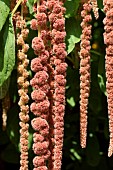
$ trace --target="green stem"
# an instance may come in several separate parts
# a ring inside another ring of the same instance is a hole
[[[93,50],[90,50],[90,52],[99,56],[100,56],[102,55],[98,52]]]
[[[76,68],[74,61],[69,57],[67,55],[66,57],[74,66]]]

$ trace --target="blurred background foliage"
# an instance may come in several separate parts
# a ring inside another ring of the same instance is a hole
[[[82,5],[80,0],[66,0],[65,2],[66,12],[65,16],[66,20],[66,30],[67,34],[66,38],[66,42],[68,57],[67,55],[66,61],[68,64],[67,74],[66,97],[66,107],[65,118],[64,145],[63,149],[62,170],[85,170],[83,169],[92,170],[108,170],[113,169],[113,157],[108,158],[107,153],[108,152],[109,138],[108,114],[107,109],[106,86],[105,67],[105,46],[103,40],[103,34],[104,30],[103,23],[103,19],[105,15],[103,11],[103,0],[98,0],[99,12],[100,17],[96,21],[92,12],[92,22],[91,57],[91,87],[89,100],[88,113],[88,122],[87,143],[87,147],[83,150],[80,145],[79,120],[79,93],[80,89],[79,70],[79,61],[80,41],[81,29],[80,25],[81,21],[81,17],[80,13],[82,9]],[[11,168],[15,170],[19,170],[19,116],[18,118],[19,112],[18,102],[19,98],[17,90],[17,74],[16,63],[11,74],[7,80],[3,80],[4,85],[3,83],[0,87],[0,111],[2,114],[2,99],[6,94],[7,91],[9,94],[11,103],[8,112],[7,127],[5,131],[2,130],[2,115],[0,121],[0,170],[7,170]],[[2,21],[2,25],[0,27],[0,34],[2,38],[2,33],[6,31],[4,25],[9,23],[7,18],[10,10],[10,3],[4,0],[0,0],[1,4],[3,1],[7,7],[7,13]],[[31,45],[32,38],[37,35],[37,32],[30,30],[29,36],[27,41],[30,45],[30,48],[28,52],[28,57],[30,60],[35,57]],[[32,159],[33,155],[32,148],[32,129],[30,126],[29,131],[29,170],[33,168],[32,165]],[[33,17],[33,12],[32,8],[34,0],[28,0],[27,4],[29,11],[28,16],[27,23],[28,29],[30,26],[30,21]],[[28,70],[30,74],[29,80],[33,76],[29,66]],[[29,96],[32,89],[30,86],[29,91]],[[32,113],[30,113],[30,117],[33,117]],[[0,39],[0,45],[2,42]],[[29,100],[29,105],[31,102]],[[17,46],[16,49],[17,52]]]

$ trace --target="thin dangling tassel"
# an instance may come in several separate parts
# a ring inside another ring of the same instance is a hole
[[[109,125],[110,139],[108,151],[108,156],[110,157],[113,153],[113,1],[111,0],[105,0],[103,1],[104,9],[106,16],[103,21],[104,25],[104,31],[105,29],[104,38],[104,42],[106,45],[106,53],[105,60],[106,76],[107,81],[106,82],[107,99],[108,105],[108,109]]]
[[[54,117],[53,120],[54,123],[53,128],[54,128],[53,132],[54,140],[54,144],[52,152],[53,156],[52,161],[54,162],[50,165],[52,166],[54,166],[50,169],[59,170],[61,169],[62,161],[62,151],[63,143],[64,127],[64,123],[65,103],[65,92],[66,78],[66,74],[67,64],[65,63],[65,59],[67,55],[66,51],[65,38],[66,34],[65,29],[65,20],[64,16],[65,10],[63,2],[61,1],[55,0],[57,1],[50,1],[48,0],[47,3],[49,11],[50,9],[49,19],[52,30],[52,41],[51,39],[52,52],[53,58],[52,56],[53,61],[52,65],[54,69],[54,93],[53,97],[54,97],[53,103],[54,101],[53,116]]]
[[[84,148],[86,147],[87,129],[87,115],[88,103],[88,99],[90,91],[90,51],[91,47],[90,43],[91,35],[91,29],[92,27],[90,23],[92,19],[90,12],[91,12],[92,7],[90,1],[90,0],[88,2],[83,4],[83,11],[81,12],[82,20],[81,26],[82,28],[81,42],[80,47],[81,47],[80,54],[80,139],[81,147]]]
[[[27,58],[27,52],[29,48],[29,45],[25,43],[25,41],[28,35],[29,31],[26,27],[26,23],[23,17],[24,13],[23,12],[25,4],[26,6],[26,1],[23,1],[21,5],[21,15],[18,15],[16,19],[16,28],[19,29],[19,33],[17,35],[17,43],[19,50],[18,48],[17,59],[17,66],[18,80],[17,78],[18,88],[19,100],[18,104],[20,107],[19,120],[20,118],[19,126],[20,124],[20,170],[28,170],[28,138],[29,134],[28,130],[29,126],[28,120],[29,122],[29,111],[28,100],[29,102],[28,89],[29,83],[27,79],[29,75],[29,72],[27,71],[27,67],[29,63],[29,61]]]

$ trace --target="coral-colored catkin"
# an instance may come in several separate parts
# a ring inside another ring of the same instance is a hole
[[[90,51],[91,45],[90,47],[91,32],[91,28],[92,28],[90,23],[92,19],[90,12],[91,12],[92,7],[90,1],[90,0],[88,2],[83,4],[83,9],[81,13],[82,19],[81,27],[82,27],[81,44],[80,43],[81,48],[80,53],[80,139],[81,147],[84,148],[86,147],[87,129],[87,116],[88,100],[90,89]]]
[[[53,128],[54,126],[53,134],[54,138],[53,139],[54,146],[52,152],[52,161],[53,161],[49,166],[50,169],[59,170],[61,169],[62,155],[63,139],[64,123],[65,103],[65,92],[66,78],[65,80],[67,64],[65,63],[65,59],[67,54],[65,48],[65,38],[66,34],[65,29],[65,22],[64,15],[65,9],[63,6],[63,2],[56,0],[57,1],[49,0],[47,2],[48,9],[50,10],[49,19],[51,25],[52,31],[52,38],[51,43],[52,47],[53,61],[51,64],[55,67],[54,74],[54,101],[53,99],[54,105],[53,110],[54,116],[53,122],[54,122]]]
[[[103,21],[104,25],[104,31],[105,29],[104,38],[104,42],[106,45],[106,54],[105,58],[106,76],[107,81],[106,84],[107,97],[108,107],[109,124],[110,139],[108,153],[109,158],[113,153],[113,106],[112,108],[113,104],[113,58],[112,60],[113,56],[113,1],[111,0],[103,0],[104,9],[106,16]]]
[[[36,18],[31,21],[31,29],[36,30],[38,30],[38,37],[35,37],[32,41],[32,47],[34,50],[35,55],[37,55],[37,57],[31,60],[31,69],[34,73],[35,72],[34,76],[30,82],[32,87],[33,87],[33,92],[31,93],[31,97],[34,102],[30,105],[31,110],[35,116],[35,117],[31,122],[32,126],[35,131],[33,135],[33,150],[35,155],[36,155],[33,160],[34,170],[36,169],[41,170],[46,170],[48,169],[47,164],[47,162],[50,156],[49,145],[49,123],[48,125],[49,108],[50,104],[48,96],[49,88],[50,90],[49,81],[48,66],[49,54],[47,46],[48,39],[47,36],[48,32],[47,27],[47,17],[46,12],[47,14],[46,0],[41,0],[43,1],[39,1],[40,5],[34,8],[35,12],[35,17]]]
[[[98,19],[99,17],[99,13],[98,9],[99,11],[97,0],[91,0],[92,7],[94,14],[95,18]]]
[[[29,108],[28,104],[29,98],[28,93],[27,95],[29,83],[27,79],[29,75],[28,70],[27,72],[27,67],[29,63],[29,61],[27,58],[27,54],[26,54],[29,48],[28,44],[25,43],[25,41],[28,35],[29,31],[26,27],[26,24],[24,19],[23,21],[23,16],[19,16],[17,17],[16,28],[21,30],[19,32],[17,35],[17,39],[18,51],[17,56],[18,58],[17,63],[18,81],[17,79],[18,87],[18,93],[20,98],[18,104],[20,107],[20,111],[19,115],[20,121],[19,126],[20,124],[20,170],[24,170],[24,169],[28,170],[28,137],[29,135],[28,130],[29,126],[28,121],[29,121],[29,117],[28,112],[29,114]]]

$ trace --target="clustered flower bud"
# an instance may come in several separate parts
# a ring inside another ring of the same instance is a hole
[[[66,71],[67,65],[65,62],[65,58],[67,54],[66,52],[65,37],[66,36],[64,15],[65,9],[63,6],[63,2],[59,2],[58,0],[41,0],[39,6],[34,5],[35,19],[32,19],[31,24],[31,29],[38,30],[38,37],[35,37],[32,41],[32,47],[34,50],[35,55],[39,56],[31,60],[31,69],[35,74],[30,83],[33,88],[33,93],[32,91],[31,96],[34,101],[31,105],[31,110],[36,117],[32,121],[32,126],[35,131],[33,138],[34,143],[33,148],[34,152],[37,156],[33,159],[34,169],[38,168],[39,169],[53,169],[60,170],[61,168],[62,151],[63,141],[63,128],[64,122],[63,122],[65,107],[65,97]],[[51,25],[48,27],[47,21]],[[46,165],[46,160],[48,160],[48,165]]]
[[[33,92],[31,94],[31,98],[35,101],[31,104],[30,108],[33,113],[35,117],[31,122],[32,127],[35,131],[33,135],[33,150],[35,155],[36,155],[33,160],[34,170],[36,169],[41,170],[47,170],[47,160],[48,160],[50,156],[49,145],[49,127],[48,120],[50,103],[48,97],[48,93],[50,88],[49,83],[48,64],[49,58],[49,54],[48,50],[46,46],[46,42],[48,41],[47,34],[48,34],[47,25],[47,17],[46,13],[47,13],[46,1],[43,0],[40,2],[40,6],[35,7],[35,19],[32,19],[31,24],[31,29],[39,31],[38,32],[38,37],[33,38],[32,43],[32,47],[34,50],[35,55],[37,55],[37,57],[31,60],[31,70],[35,73],[33,78],[31,79],[30,83],[33,88]]]
[[[40,5],[37,7],[37,3],[35,4],[34,5],[35,19],[32,19],[31,22],[31,26],[30,26],[32,30],[38,30],[39,28],[44,29],[47,25],[47,10],[46,1],[42,0]]]
[[[27,58],[27,54],[26,54],[29,48],[29,45],[25,43],[25,41],[28,35],[29,31],[26,27],[25,23],[25,19],[24,21],[21,16],[18,15],[17,21],[16,24],[16,28],[20,30],[18,34],[17,35],[17,39],[18,51],[17,55],[18,59],[17,67],[18,75],[17,84],[18,82],[18,93],[20,98],[18,104],[20,107],[20,111],[19,115],[20,121],[20,153],[21,151],[20,158],[20,170],[28,170],[28,134],[29,136],[28,130],[29,126],[28,121],[29,121],[29,117],[28,112],[29,114],[29,108],[28,104],[29,98],[28,93],[27,95],[29,83],[27,79],[29,75],[28,70],[27,72],[27,67],[29,63],[29,61]]]
[[[81,27],[82,27],[81,43],[80,46],[81,47],[80,54],[80,137],[81,147],[84,148],[86,147],[87,128],[87,114],[88,100],[90,89],[90,51],[91,45],[90,47],[91,31],[91,25],[90,23],[92,19],[90,14],[92,7],[89,0],[88,2],[83,4],[83,9],[81,13],[82,19]]]
[[[107,96],[108,108],[109,123],[110,139],[108,153],[109,158],[113,153],[113,114],[112,116],[113,110],[113,58],[112,60],[113,56],[113,40],[112,42],[113,38],[113,1],[111,0],[104,0],[103,3],[104,5],[104,9],[106,16],[103,21],[104,25],[105,32],[104,35],[104,42],[106,45],[105,67],[106,67],[106,80],[107,78],[106,85]]]
[[[48,0],[47,3],[48,9],[50,10],[49,19],[51,25],[52,31],[52,38],[51,43],[53,48],[51,54],[55,57],[51,58],[53,59],[52,63],[51,63],[54,68],[55,66],[54,75],[54,86],[53,105],[53,114],[54,112],[53,119],[53,128],[54,128],[53,132],[53,136],[55,136],[50,140],[53,140],[54,145],[51,151],[52,157],[51,159],[53,163],[49,164],[49,169],[51,169],[60,170],[61,168],[62,153],[63,141],[64,122],[65,102],[65,89],[66,81],[65,76],[66,78],[66,72],[67,64],[65,63],[65,59],[67,54],[65,48],[65,38],[66,34],[65,29],[65,22],[64,15],[65,9],[63,6],[63,2],[59,2],[58,0],[52,1],[54,0]]]

